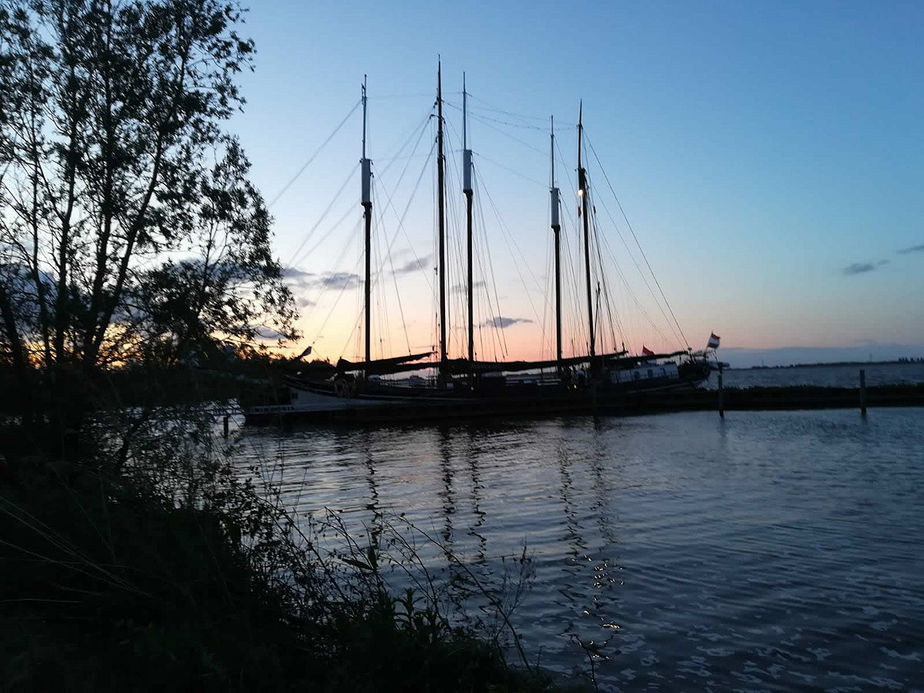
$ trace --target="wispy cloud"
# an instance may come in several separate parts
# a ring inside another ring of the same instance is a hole
[[[256,329],[256,334],[259,339],[265,341],[276,341],[285,339],[285,335],[273,328],[265,326],[258,326]]]
[[[901,249],[896,252],[899,254],[908,254],[918,252],[924,252],[924,244],[920,244],[922,245],[917,245]]]
[[[315,285],[320,285],[326,288],[343,289],[353,289],[359,287],[361,283],[360,276],[354,273],[340,272],[330,272],[319,275]]]
[[[874,263],[875,262],[854,263],[842,269],[842,273],[846,275],[854,275],[861,274],[873,271],[879,267],[888,264],[889,260],[881,260]]]
[[[467,285],[464,283],[458,283],[451,287],[450,291],[454,293],[463,293],[467,291]],[[478,280],[473,283],[473,288],[477,289],[481,288],[485,286],[485,282],[481,280]]]
[[[316,302],[304,296],[300,296],[296,299],[296,303],[299,308],[306,308],[315,306]]]
[[[413,273],[421,270],[430,269],[432,255],[428,255],[421,258],[416,258],[395,269],[393,273],[395,276]]]
[[[313,273],[308,272],[292,267],[288,267],[283,270],[282,274],[284,278],[292,280],[298,283],[306,280],[313,276]]]
[[[518,323],[532,323],[534,320],[523,318],[513,318],[498,316],[487,320],[480,326],[487,327],[494,327],[500,329],[504,329]]]
[[[305,271],[294,268],[286,268],[282,274],[292,284],[300,288],[310,288],[353,289],[361,286],[361,280],[358,274],[345,272],[327,272],[319,274]]]

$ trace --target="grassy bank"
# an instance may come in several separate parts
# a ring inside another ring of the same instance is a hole
[[[164,689],[378,691],[547,691],[553,686],[543,674],[507,665],[498,642],[452,624],[435,603],[419,595],[390,596],[376,573],[376,554],[371,547],[353,558],[326,556],[295,540],[287,519],[220,463],[197,463],[197,492],[188,494],[188,477],[180,494],[138,465],[116,471],[94,460],[59,464],[36,456],[7,456],[0,472],[0,643],[3,690],[160,690]]]

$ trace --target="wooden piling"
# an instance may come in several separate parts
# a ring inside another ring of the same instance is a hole
[[[229,416],[225,415],[223,418],[223,437],[228,439],[229,433]]]
[[[866,384],[865,369],[860,369],[859,373],[860,393],[860,410],[862,415],[865,416],[867,412],[867,395]]]
[[[722,370],[720,365],[718,376],[718,410],[720,418],[724,419],[724,401],[723,378]]]

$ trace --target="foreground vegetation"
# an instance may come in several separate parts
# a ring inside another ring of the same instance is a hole
[[[148,453],[131,456],[119,472],[104,458],[61,463],[23,453],[8,436],[0,480],[0,563],[4,577],[0,591],[0,676],[9,690],[90,690],[196,688],[229,690],[476,691],[548,691],[551,681],[542,674],[506,665],[497,633],[480,632],[452,617],[438,592],[428,590],[393,596],[387,590],[379,569],[387,560],[375,542],[361,547],[350,540],[327,554],[298,531],[285,514],[212,454],[190,464],[185,449],[173,452],[145,441]]]

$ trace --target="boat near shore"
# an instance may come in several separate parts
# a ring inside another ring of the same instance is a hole
[[[583,108],[579,112],[577,131],[578,216],[581,220],[582,273],[586,327],[586,352],[564,356],[562,326],[561,192],[555,184],[555,145],[554,122],[550,127],[551,174],[550,179],[550,223],[554,241],[555,358],[535,361],[479,361],[475,351],[472,209],[473,196],[472,151],[467,145],[466,96],[463,80],[463,108],[462,190],[466,201],[467,260],[465,281],[467,312],[467,349],[464,356],[450,358],[448,341],[446,204],[442,80],[438,69],[436,108],[437,138],[438,275],[439,291],[438,342],[431,351],[377,359],[372,359],[371,292],[372,161],[366,156],[366,83],[362,86],[363,144],[361,161],[361,202],[365,231],[364,324],[364,358],[356,363],[340,358],[336,364],[304,364],[296,358],[284,380],[289,392],[289,403],[248,407],[245,412],[247,423],[264,424],[288,419],[405,420],[577,413],[591,413],[604,408],[619,409],[640,393],[660,393],[692,390],[704,382],[720,365],[714,354],[720,339],[713,333],[706,348],[695,353],[689,346],[660,354],[643,347],[641,354],[631,355],[623,346],[615,350],[615,335],[606,352],[601,351],[604,315],[612,318],[612,311],[600,307],[607,297],[598,240],[588,175],[583,163]]]

